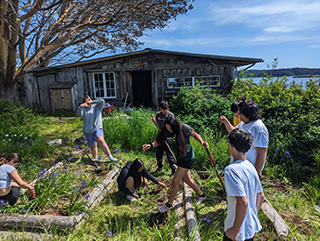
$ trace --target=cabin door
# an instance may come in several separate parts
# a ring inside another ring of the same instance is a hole
[[[132,79],[133,99],[133,104],[136,108],[141,106],[146,107],[151,107],[153,106],[152,101],[152,87],[151,83],[152,83],[151,71],[133,71],[132,73],[131,71]]]

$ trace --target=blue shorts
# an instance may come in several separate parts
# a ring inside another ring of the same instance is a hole
[[[97,144],[96,140],[99,136],[103,136],[104,137],[103,129],[101,128],[97,130],[90,134],[88,134],[84,133],[85,137],[86,138],[88,142],[90,147],[91,147]]]

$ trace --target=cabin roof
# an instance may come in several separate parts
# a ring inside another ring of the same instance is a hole
[[[265,61],[260,58],[237,57],[231,56],[226,56],[206,54],[193,53],[173,51],[153,49],[147,47],[146,49],[138,51],[127,53],[109,56],[95,59],[84,61],[50,67],[40,68],[32,70],[32,72],[39,72],[51,69],[57,69],[73,67],[81,66],[89,64],[92,64],[105,61],[117,59],[148,53],[158,54],[171,55],[178,55],[187,57],[200,58],[204,58],[212,60],[218,60],[222,61],[226,64],[232,66],[238,67],[257,63]]]

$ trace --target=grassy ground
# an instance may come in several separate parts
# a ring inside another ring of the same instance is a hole
[[[138,191],[140,198],[137,202],[127,201],[124,194],[120,193],[116,184],[100,205],[89,213],[89,217],[78,230],[69,230],[63,233],[53,233],[55,240],[174,240],[176,214],[172,211],[160,215],[156,210],[157,205],[167,200],[169,188],[163,189],[156,185],[152,184],[147,187]],[[286,221],[291,229],[290,240],[293,235],[299,240],[318,240],[320,235],[320,214],[304,196],[303,189],[293,188],[287,184],[266,178],[262,182],[266,196],[270,202]],[[202,240],[222,240],[226,204],[219,181],[210,164],[196,163],[192,175],[201,189],[205,191],[208,197],[206,201],[200,205],[195,204],[199,225]],[[67,158],[75,148],[74,139],[82,134],[82,122],[79,118],[69,117],[45,117],[49,119],[40,128],[40,135],[45,136],[49,139],[60,138],[64,139],[64,144],[55,148],[46,158],[41,159],[41,164],[35,163],[27,168],[34,168],[36,173],[44,167],[50,167],[55,162]],[[121,157],[120,168],[128,161],[138,158],[143,160],[148,170],[152,173],[156,168],[155,152],[145,152],[130,150],[123,148],[116,153]],[[272,224],[260,210],[259,217],[264,228],[256,235],[256,240],[283,240],[278,237]],[[211,151],[216,161],[227,155],[223,138],[220,142],[212,143],[211,147],[216,149]],[[170,186],[170,169],[167,163],[164,170],[156,177]],[[199,146],[195,145],[195,151],[199,152],[198,156],[208,159],[204,151],[199,150]],[[193,240],[193,236],[189,238],[185,229],[181,235],[181,240]],[[112,151],[119,146],[112,146],[112,140],[107,140]],[[198,174],[197,171],[208,171],[208,174]],[[25,167],[22,173],[29,173]],[[28,180],[33,179],[29,176],[23,177]],[[103,154],[103,159],[108,158]],[[219,160],[216,165],[220,165]]]

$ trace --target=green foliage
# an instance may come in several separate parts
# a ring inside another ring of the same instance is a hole
[[[269,131],[270,138],[267,163],[268,172],[273,176],[281,177],[285,176],[297,183],[303,181],[314,172],[318,172],[320,169],[313,169],[315,162],[313,155],[314,150],[320,149],[320,142],[318,141],[320,137],[320,111],[319,113],[320,101],[319,80],[309,80],[304,91],[301,85],[294,83],[288,85],[286,77],[281,77],[275,80],[270,76],[265,75],[262,79],[260,83],[256,84],[253,79],[254,74],[247,78],[244,72],[236,81],[228,98],[232,101],[239,99],[240,95],[245,95],[247,100],[251,100],[258,104],[263,120]],[[275,168],[278,164],[279,168]]]
[[[221,124],[219,121],[219,116],[224,115],[229,119],[233,118],[233,114],[230,108],[232,102],[216,93],[210,88],[202,88],[198,86],[192,88],[181,88],[177,95],[173,97],[170,101],[170,109],[177,117],[182,122],[191,126],[197,132],[201,134],[207,132],[213,133],[217,131],[217,130],[221,131]]]

